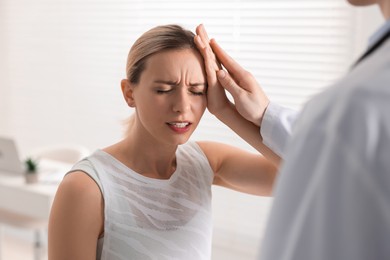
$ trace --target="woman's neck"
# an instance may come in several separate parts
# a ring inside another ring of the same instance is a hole
[[[176,169],[176,152],[177,146],[172,146],[159,142],[154,139],[139,133],[137,130],[133,128],[127,134],[126,138],[118,143],[104,149],[107,152],[136,172],[147,177],[159,179],[169,179]]]

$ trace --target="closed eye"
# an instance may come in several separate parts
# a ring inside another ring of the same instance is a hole
[[[201,96],[205,94],[204,91],[190,91],[193,95],[197,95]]]
[[[206,87],[203,86],[205,85],[200,86],[199,84],[198,86],[194,86],[189,88],[189,92],[193,94],[194,95],[198,95],[200,96],[205,94],[206,92]]]
[[[207,84],[203,83],[191,83],[189,89],[189,90],[192,94],[201,96],[206,94],[207,90]]]
[[[165,90],[159,89],[157,89],[156,92],[158,94],[166,94],[172,91],[172,89]]]

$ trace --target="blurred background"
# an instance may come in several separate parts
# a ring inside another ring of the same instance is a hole
[[[342,0],[273,1],[257,0],[174,0],[170,1],[146,0],[0,0],[0,136],[14,138],[23,158],[38,147],[59,143],[75,143],[88,147],[91,151],[115,143],[124,135],[124,122],[133,112],[124,102],[120,88],[120,80],[125,77],[125,67],[128,51],[135,40],[145,31],[157,25],[175,23],[194,31],[197,24],[204,23],[211,37],[215,38],[229,54],[255,75],[271,100],[292,108],[300,109],[307,99],[338,79],[349,67],[366,46],[368,38],[383,21],[371,15],[380,11],[373,7],[353,8]],[[213,259],[234,259],[249,260],[254,259],[261,244],[262,236],[272,199],[252,196],[213,187],[214,223]],[[252,151],[254,150],[207,112],[193,137],[192,140],[212,140],[228,143]],[[18,256],[19,246],[33,238],[22,230],[5,228],[5,237],[9,238],[3,251],[10,259],[34,259],[29,255]]]

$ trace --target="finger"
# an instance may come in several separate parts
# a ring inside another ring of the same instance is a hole
[[[223,88],[225,88],[233,97],[235,99],[242,93],[243,89],[239,86],[238,86],[234,80],[228,73],[223,70],[219,70],[217,73],[217,78]]]
[[[203,41],[200,36],[196,35],[194,38],[194,41],[197,47],[201,53],[204,59],[206,65],[206,69],[208,67],[212,69],[210,72],[212,71],[214,73],[222,68],[219,61],[217,59],[210,46]]]
[[[223,50],[215,40],[215,39],[210,40],[210,45],[213,51],[217,58],[227,70],[233,77],[235,79],[239,82],[243,80],[244,79],[245,71],[243,67],[242,67],[232,58]]]
[[[204,58],[211,58],[211,60],[216,60],[214,53],[213,53],[210,44],[209,46],[209,41],[208,36],[203,25],[204,24],[201,24],[197,26],[196,31],[197,34],[194,39],[197,46],[200,51],[201,51]]]
[[[202,40],[199,35],[195,35],[194,37],[194,41],[198,49],[203,52],[205,48],[205,46]],[[203,56],[203,53],[202,54]]]
[[[218,69],[216,59],[216,58],[210,46],[207,47],[203,41],[202,40],[200,36],[196,35],[194,39],[194,41],[198,49],[202,55],[203,56],[206,67],[212,67],[214,70],[214,74]]]
[[[196,31],[197,35],[199,35],[204,43],[207,44],[209,44],[210,41],[206,30],[203,24],[201,24],[197,26]]]

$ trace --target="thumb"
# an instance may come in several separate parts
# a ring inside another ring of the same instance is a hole
[[[242,90],[242,88],[236,84],[236,83],[232,78],[227,72],[223,70],[219,70],[218,72],[217,70],[217,78],[223,88],[225,88],[233,97],[233,98],[237,96]]]

